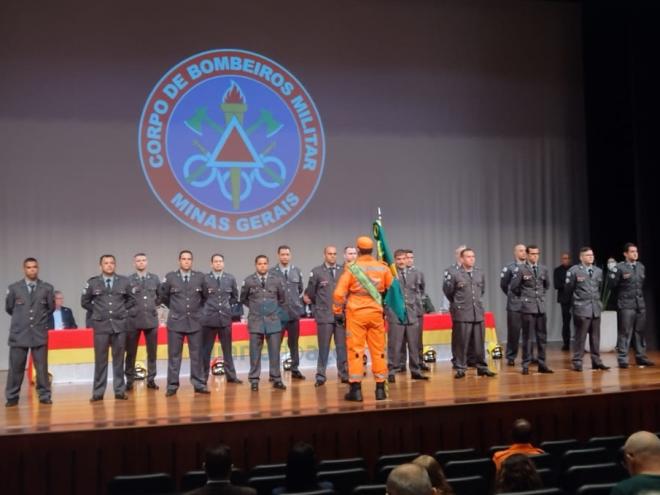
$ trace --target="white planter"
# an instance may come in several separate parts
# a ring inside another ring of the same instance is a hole
[[[615,350],[617,342],[617,315],[616,311],[603,311],[601,314],[601,327],[600,352],[612,352]],[[590,349],[588,336],[587,336],[585,347],[588,351]]]

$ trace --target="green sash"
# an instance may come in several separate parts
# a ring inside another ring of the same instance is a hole
[[[379,305],[382,305],[382,297],[380,293],[362,269],[355,263],[348,264],[348,268],[352,274],[353,274],[360,284]]]

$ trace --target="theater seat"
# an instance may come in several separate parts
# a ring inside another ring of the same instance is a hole
[[[286,464],[282,463],[280,464],[271,464],[257,465],[250,469],[248,474],[248,478],[268,476],[273,476],[282,475],[286,473]]]
[[[559,487],[559,477],[557,473],[553,470],[549,468],[542,468],[537,470],[537,472],[542,481],[544,487],[548,488],[555,487]]]
[[[488,451],[488,455],[492,458],[495,453],[501,451],[506,450],[511,446],[509,445],[494,445],[496,446],[491,446]]]
[[[397,465],[385,465],[387,466],[382,466],[376,474],[375,480],[379,483],[386,483],[386,481],[388,477],[391,472]]]
[[[318,471],[328,471],[345,469],[360,468],[366,468],[366,462],[364,458],[360,457],[354,457],[356,458],[337,459],[323,460],[319,462],[318,467]]]
[[[578,489],[584,485],[588,485],[592,484],[596,481],[604,483],[616,483],[620,481],[624,478],[621,471],[615,463],[602,463],[598,464],[573,466],[563,473],[561,480],[562,488],[568,493],[575,493]]]
[[[610,462],[612,458],[606,448],[602,447],[597,448],[583,449],[569,450],[564,453],[561,459],[561,471],[562,473],[574,466],[596,464]]]
[[[460,460],[448,462],[444,469],[446,478],[458,478],[479,475],[489,480],[494,478],[495,470],[495,466],[491,459],[487,458],[480,458],[478,459]]]
[[[351,469],[347,469],[331,471],[319,471],[316,478],[321,481],[327,481],[332,482],[336,493],[340,495],[350,495],[355,487],[367,482],[367,471],[363,468],[353,468]]]
[[[162,494],[175,493],[176,489],[174,481],[170,475],[166,473],[159,473],[155,474],[126,476],[116,476],[108,483],[108,495],[123,495]]]
[[[182,476],[180,482],[180,491],[183,492],[191,491],[206,484],[207,478],[205,471],[201,470],[197,470],[195,471],[189,471]],[[237,485],[244,485],[245,481],[243,472],[237,468],[232,468],[231,483]]]
[[[603,484],[594,484],[584,485],[580,487],[577,491],[577,495],[609,495],[612,489],[617,483],[605,483]]]
[[[489,493],[489,484],[482,476],[477,475],[471,476],[452,478],[448,478],[447,481],[454,491],[455,495],[470,495],[485,494]]]
[[[386,492],[386,484],[372,484],[370,485],[361,485],[354,488],[352,494],[355,495],[384,495]]]
[[[464,460],[477,458],[477,453],[476,449],[472,448],[466,449],[444,450],[436,451],[433,456],[443,467],[447,464],[445,463],[455,460]]]
[[[284,473],[282,475],[250,477],[247,482],[249,486],[253,488],[257,491],[257,495],[271,495],[273,489],[277,487],[284,486],[286,482]]]
[[[542,488],[542,489],[526,491],[519,492],[502,492],[497,495],[512,495],[515,493],[515,495],[562,495],[565,493],[561,489],[557,488]]]
[[[380,470],[383,466],[395,466],[412,461],[414,459],[419,456],[420,456],[420,452],[410,452],[408,453],[395,454],[387,455],[383,455],[378,458],[376,464],[375,469],[375,473],[378,474]]]
[[[571,450],[579,449],[585,447],[578,440],[574,439],[562,439],[564,440],[545,441],[540,444],[539,447],[546,452],[549,453],[559,459],[561,458],[566,451]]]

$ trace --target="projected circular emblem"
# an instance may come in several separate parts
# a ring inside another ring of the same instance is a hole
[[[291,221],[302,211],[314,194],[322,175],[325,153],[325,141],[321,120],[313,100],[297,79],[279,64],[258,54],[242,50],[220,49],[200,53],[181,62],[167,72],[152,90],[143,109],[139,130],[139,152],[143,171],[152,190],[161,203],[175,218],[198,232],[223,239],[247,239],[269,234]]]

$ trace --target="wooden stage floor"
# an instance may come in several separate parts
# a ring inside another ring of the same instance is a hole
[[[433,363],[429,381],[412,381],[408,374],[397,374],[397,383],[389,385],[389,398],[385,401],[374,401],[374,383],[369,374],[363,385],[364,403],[349,403],[342,398],[348,386],[337,381],[334,368],[328,371],[329,379],[324,387],[315,388],[313,370],[304,370],[308,379],[292,381],[288,373],[284,374],[287,391],[274,390],[262,377],[259,392],[252,392],[246,379],[242,385],[226,384],[223,377],[212,377],[210,381],[211,395],[195,395],[186,376],[177,395],[168,399],[164,395],[164,380],[158,379],[161,389],[157,391],[146,389],[146,382],[138,382],[128,401],[116,401],[109,386],[104,401],[90,405],[91,384],[56,384],[53,390],[53,406],[39,404],[34,390],[24,384],[18,408],[0,408],[0,436],[53,432],[78,432],[91,430],[136,428],[259,420],[298,417],[307,417],[352,413],[488,403],[505,403],[526,400],[556,398],[660,389],[660,353],[656,352],[648,356],[659,365],[645,368],[632,365],[626,370],[617,369],[615,354],[603,354],[604,362],[613,368],[609,371],[591,371],[588,358],[583,373],[570,371],[570,354],[552,348],[548,360],[555,374],[537,374],[533,366],[530,376],[521,376],[520,367],[507,367],[505,360],[493,360],[488,364],[499,375],[495,378],[477,377],[475,369],[470,369],[467,378],[455,380],[449,362]],[[0,385],[4,390],[4,376]]]

